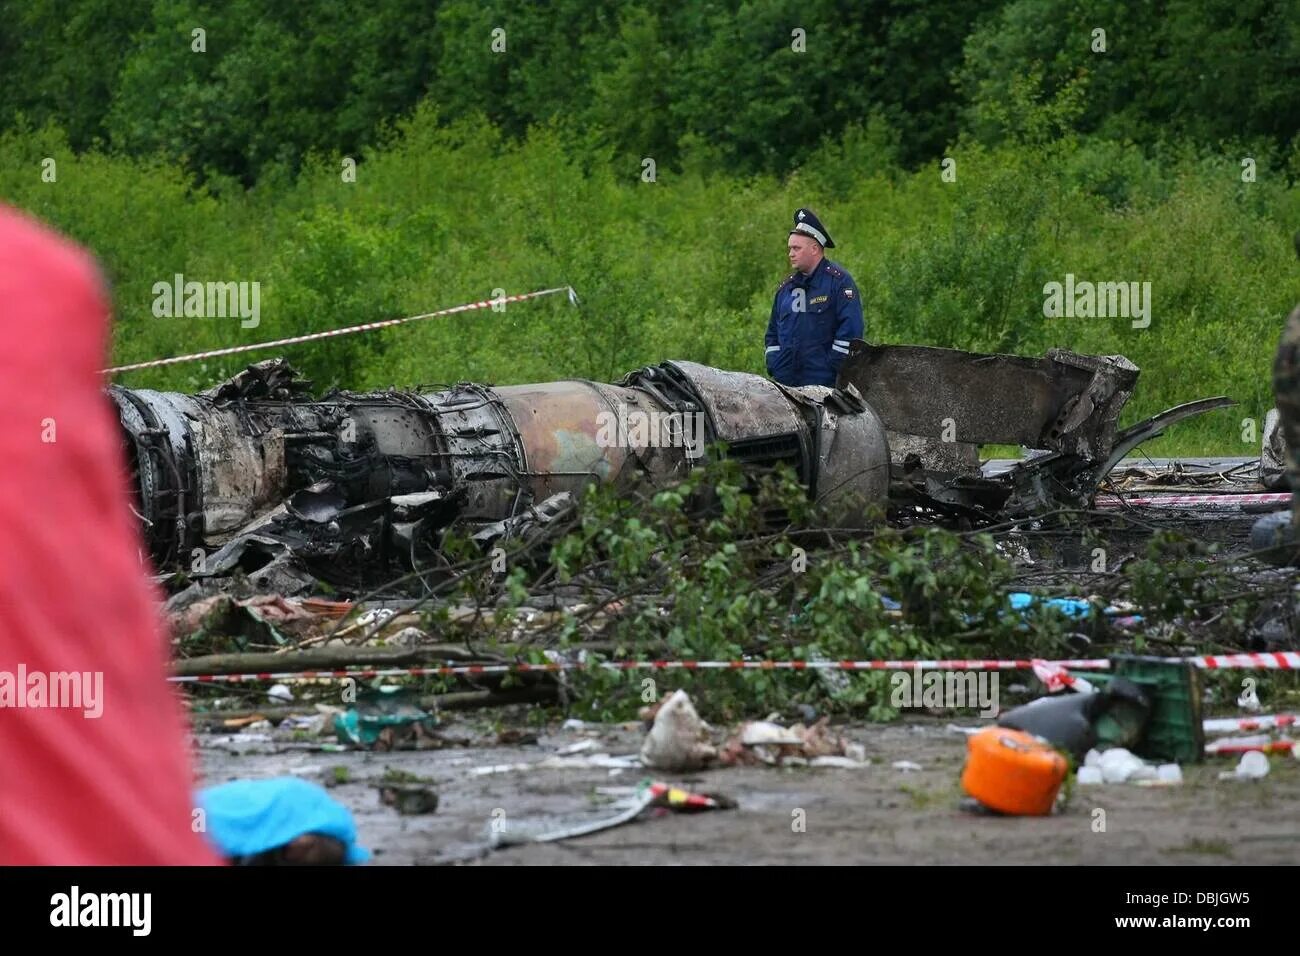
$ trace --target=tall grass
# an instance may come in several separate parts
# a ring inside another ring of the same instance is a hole
[[[1181,426],[1153,448],[1158,453],[1250,454],[1258,448],[1242,440],[1242,419],[1261,419],[1271,405],[1271,363],[1282,322],[1300,295],[1300,272],[1288,237],[1300,224],[1300,192],[1263,164],[1254,183],[1242,183],[1239,157],[1171,147],[1157,155],[1101,140],[954,147],[956,181],[945,181],[938,165],[909,173],[897,166],[888,131],[876,123],[845,136],[786,179],[661,171],[645,182],[642,169],[575,146],[554,130],[536,128],[522,144],[507,144],[488,123],[471,120],[446,125],[426,106],[358,163],[355,182],[345,181],[341,156],[316,156],[295,179],[265,180],[248,192],[215,182],[197,190],[175,166],[94,152],[73,155],[58,129],[19,129],[0,135],[0,197],[61,229],[97,254],[113,287],[115,364],[282,337],[562,284],[573,284],[583,302],[578,309],[559,296],[284,351],[321,388],[482,380],[499,384],[576,377],[610,380],[637,366],[677,358],[762,373],[764,331],[774,290],[786,273],[784,238],[795,207],[815,207],[837,242],[830,255],[856,276],[872,341],[1039,354],[1052,347],[1127,356],[1143,370],[1124,423],[1198,397],[1227,394],[1242,404]],[[261,324],[246,330],[237,318],[155,318],[152,285],[178,273],[189,279],[261,282]],[[1079,280],[1151,282],[1151,327],[1136,330],[1127,318],[1044,318],[1044,285],[1071,273]],[[269,352],[127,374],[119,380],[140,387],[199,389]],[[42,182],[42,159],[57,162],[57,182]]]

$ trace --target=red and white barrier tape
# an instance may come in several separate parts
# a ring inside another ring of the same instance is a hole
[[[1277,752],[1293,752],[1295,741],[1289,740],[1267,741],[1244,743],[1231,741],[1213,742],[1205,746],[1205,754],[1209,756],[1222,755],[1235,755],[1255,751],[1266,753]]]
[[[1066,688],[1083,693],[1090,693],[1094,691],[1093,687],[1088,681],[1070,674],[1065,667],[1056,662],[1033,661],[1033,670],[1038,679],[1043,682],[1049,693],[1055,693]]]
[[[1277,715],[1264,715],[1248,718],[1211,718],[1203,720],[1203,728],[1206,733],[1223,733],[1281,728],[1295,725],[1297,718],[1295,714],[1281,714]]]
[[[381,669],[274,672],[221,675],[170,676],[168,681],[188,683],[230,683],[265,680],[358,678],[400,676],[438,676],[579,671],[597,668],[607,670],[793,670],[889,671],[906,670],[1030,670],[1048,672],[1042,668],[1085,670],[1108,670],[1112,663],[1105,658],[1051,661],[1032,659],[991,660],[987,659],[834,661],[772,660],[705,661],[687,660],[611,661],[588,664],[577,662],[474,664]],[[1165,659],[1169,663],[1190,663],[1203,669],[1300,669],[1300,653],[1293,652],[1239,654]]]
[[[169,681],[191,683],[229,683],[264,680],[361,678],[396,676],[437,676],[574,671],[597,668],[608,670],[834,670],[857,671],[888,670],[1029,670],[1038,662],[1029,660],[802,661],[743,660],[735,661],[659,661],[621,661],[601,662],[591,665],[580,663],[543,663],[475,664],[382,669],[313,671],[216,675],[172,676]],[[1087,670],[1109,669],[1111,663],[1106,659],[1085,659],[1050,662],[1059,666]]]
[[[1095,500],[1096,507],[1101,508],[1139,507],[1158,508],[1220,508],[1224,506],[1235,507],[1266,504],[1282,506],[1290,503],[1292,495],[1288,493],[1225,494],[1183,495],[1169,495],[1121,498],[1111,495],[1098,495]]]
[[[268,342],[236,346],[113,367],[102,371],[107,374],[199,360],[300,343],[396,326],[402,324],[484,308],[501,303],[518,302],[566,291],[575,302],[573,287],[565,286],[523,294],[479,301],[424,314],[311,333]]]
[[[1280,669],[1287,670],[1300,669],[1300,652],[1273,652],[1271,653],[1244,653],[1183,658],[1166,658],[1170,661],[1189,661],[1198,667],[1206,669]]]

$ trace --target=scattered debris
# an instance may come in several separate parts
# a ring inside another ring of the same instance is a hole
[[[1243,753],[1237,766],[1233,771],[1221,772],[1218,776],[1219,780],[1230,779],[1252,780],[1260,779],[1268,775],[1270,768],[1269,760],[1265,754],[1257,750],[1251,750]]]
[[[1145,692],[1133,682],[1120,679],[1110,682],[1102,692],[1066,694],[1043,697],[1000,715],[998,725],[1039,736],[1079,759],[1099,741],[1098,725],[1105,719],[1113,743],[1134,743],[1141,737],[1151,710],[1151,704]]]
[[[361,694],[355,706],[334,717],[334,728],[339,742],[377,751],[387,751],[397,749],[425,749],[444,745],[434,731],[435,718],[410,701],[408,695],[399,688],[384,688],[377,691],[366,691]]]
[[[541,770],[587,769],[600,768],[620,771],[641,768],[642,764],[635,756],[614,756],[604,753],[587,756],[552,756],[538,761],[518,763],[481,766],[473,768],[470,772],[472,776],[482,776],[516,772],[525,772]]]
[[[1092,748],[1126,748],[1143,757],[1166,762],[1197,762],[1203,758],[1205,749],[1200,676],[1191,662],[1130,655],[1114,655],[1111,672],[1090,674],[1088,687],[1095,692],[1057,694],[1040,698],[999,716],[999,725],[1022,730],[1044,738],[1079,760]],[[1059,670],[1048,665],[1040,676],[1051,686]]]
[[[849,766],[856,769],[867,765],[864,748],[832,732],[829,726],[829,717],[823,717],[808,727],[799,723],[787,729],[771,721],[746,722],[724,743],[718,755],[721,765],[782,765],[795,766],[825,758],[841,758],[849,763],[822,760],[817,766]]]
[[[557,755],[562,756],[567,756],[596,748],[597,742],[593,739],[587,739],[564,747],[557,751]]]
[[[892,767],[895,769],[906,772],[920,771],[923,769],[921,765],[911,761],[903,760],[893,762]]]
[[[647,787],[653,798],[651,806],[678,812],[685,812],[689,813],[720,809],[734,809],[738,807],[738,802],[727,796],[715,793],[698,793],[658,781],[652,781],[641,785]]]
[[[993,727],[967,737],[968,757],[961,778],[961,786],[966,793],[984,807],[1002,814],[1019,815],[1046,815],[1051,813],[1068,772],[1068,764],[1063,756],[1042,739],[1018,730]]]
[[[662,702],[654,717],[654,723],[642,747],[641,760],[645,766],[676,772],[701,769],[719,755],[709,741],[709,727],[700,718],[686,692],[679,689]]]
[[[807,765],[814,768],[829,768],[859,770],[871,766],[871,761],[864,757],[826,755],[812,758]],[[791,765],[796,758],[788,758],[786,763]]]
[[[1147,779],[1156,779],[1156,770],[1124,748],[1112,748],[1098,755],[1095,765],[1100,768],[1105,783],[1122,783]]]
[[[434,813],[437,809],[439,801],[438,794],[430,787],[413,783],[380,783],[375,785],[379,791],[381,802],[396,809],[400,815],[421,815]]]
[[[675,812],[693,813],[713,810],[738,808],[737,802],[729,797],[713,793],[697,793],[663,782],[647,779],[634,789],[601,788],[605,794],[618,794],[620,799],[594,813],[588,812],[567,819],[519,820],[507,816],[496,817],[488,824],[489,844],[492,848],[538,842],[553,842],[607,830],[646,816],[646,811],[653,809],[665,814]]]

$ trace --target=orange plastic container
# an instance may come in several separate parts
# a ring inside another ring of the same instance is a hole
[[[1065,757],[1043,740],[1025,732],[991,726],[968,737],[968,759],[961,778],[963,790],[987,807],[1002,813],[1021,815],[1046,815],[1050,813],[1060,788],[1068,772]]]

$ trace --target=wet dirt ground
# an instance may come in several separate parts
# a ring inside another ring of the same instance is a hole
[[[324,784],[355,814],[362,844],[374,852],[374,865],[797,864],[996,864],[1219,865],[1300,863],[1300,760],[1287,754],[1269,755],[1270,773],[1260,781],[1219,780],[1240,758],[1211,756],[1182,768],[1182,785],[1156,788],[1127,784],[1075,787],[1063,809],[1045,818],[981,816],[962,809],[961,773],[966,760],[966,737],[948,725],[987,726],[977,717],[930,717],[913,713],[892,724],[854,722],[836,727],[838,734],[863,745],[871,765],[863,769],[780,767],[717,768],[689,774],[665,774],[640,767],[576,766],[528,769],[568,748],[586,747],[565,759],[636,756],[646,735],[639,724],[565,726],[558,719],[539,730],[524,708],[507,708],[464,716],[444,715],[439,734],[467,744],[430,750],[324,752],[310,743],[273,743],[249,734],[198,734],[202,783],[293,774]],[[646,777],[732,798],[737,808],[692,814],[651,811],[612,829],[553,842],[492,848],[490,836],[496,826],[571,826],[618,813],[610,788],[632,788]],[[1254,515],[1247,508],[1233,515],[1170,515],[1170,519],[1231,552],[1243,550]],[[403,815],[381,801],[380,783],[393,774],[424,779],[439,798],[435,813]],[[535,743],[497,744],[503,728],[537,735]],[[920,765],[920,770],[897,769],[898,760]]]
[[[362,844],[374,852],[373,865],[798,864],[1117,864],[1132,865],[1233,864],[1295,864],[1300,859],[1300,760],[1285,754],[1270,755],[1271,773],[1261,781],[1217,780],[1218,773],[1236,766],[1236,757],[1207,757],[1203,764],[1184,764],[1182,786],[1149,789],[1128,784],[1076,787],[1062,811],[1045,818],[979,816],[959,808],[967,739],[943,718],[911,717],[891,724],[852,723],[836,729],[865,746],[871,765],[864,769],[790,767],[722,768],[682,774],[602,767],[483,772],[487,767],[540,762],[565,747],[595,743],[571,759],[601,754],[633,756],[645,735],[634,725],[586,725],[580,730],[554,725],[539,731],[536,744],[381,752],[316,752],[215,734],[198,735],[203,783],[292,774],[327,785],[355,814]],[[632,787],[647,777],[733,798],[739,807],[693,814],[650,811],[613,829],[554,842],[489,848],[491,825],[591,822],[617,798],[597,792],[602,788]],[[382,802],[377,784],[392,772],[428,779],[439,798],[435,813],[404,816]],[[527,728],[525,717],[517,712],[448,720],[441,729],[449,737],[495,736],[502,726]],[[920,770],[895,769],[893,763],[906,760],[920,765]]]

